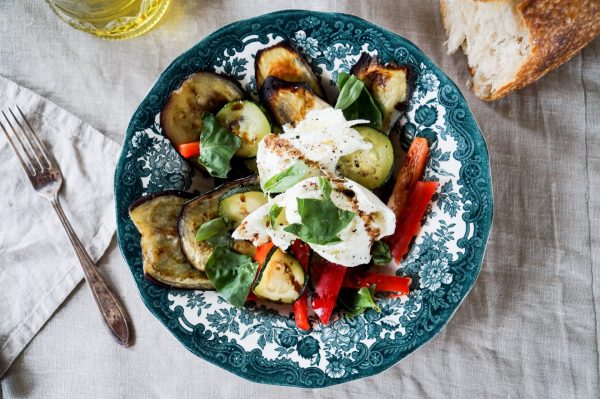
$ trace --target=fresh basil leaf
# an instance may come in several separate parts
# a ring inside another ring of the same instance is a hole
[[[207,241],[212,247],[223,246],[229,246],[231,239],[230,231],[231,225],[228,221],[221,217],[218,217],[202,224],[196,234],[196,241]]]
[[[373,245],[372,254],[373,264],[380,266],[387,265],[392,259],[390,248],[388,244],[382,241],[378,241]]]
[[[361,288],[357,291],[344,290],[339,296],[338,301],[346,310],[346,316],[353,317],[359,315],[365,312],[366,309],[372,308],[379,312],[380,310],[379,306],[375,303],[374,299],[375,285],[371,285],[369,288],[365,287]]]
[[[283,230],[297,236],[303,241],[309,243],[323,245],[339,242],[342,240],[336,235],[349,224],[355,216],[354,212],[340,209],[330,200],[331,188],[330,182],[324,178],[320,178],[324,199],[315,199],[297,198],[298,212],[301,217],[302,223],[297,223],[286,226]]]
[[[340,91],[335,107],[337,109],[344,109],[356,102],[363,91],[364,87],[364,83],[354,75],[351,75],[345,82],[340,90]]]
[[[351,75],[346,72],[341,72],[338,74],[337,83],[338,89],[341,90],[346,82],[350,76]]]
[[[368,90],[360,80],[354,75],[349,75],[343,72],[338,74],[338,86],[340,93],[335,108],[343,110],[344,115],[347,120],[351,120],[364,119],[369,120],[372,126],[377,129],[381,129],[383,125],[383,114],[380,108],[374,100]]]
[[[230,162],[234,154],[241,145],[242,140],[231,132],[230,130],[220,125],[212,114],[206,114],[203,118],[203,122],[202,131],[200,135],[200,145],[201,149],[199,159],[199,163],[204,166],[212,177],[226,178],[227,174],[231,168]]]
[[[323,198],[326,199],[330,199],[332,189],[331,184],[329,180],[323,176],[320,176],[319,179],[320,186],[322,191]]]
[[[375,101],[367,89],[366,87],[359,97],[355,104],[359,110],[359,119],[366,119],[370,121],[371,125],[377,129],[381,130],[383,123],[383,114],[380,108]]]
[[[309,169],[307,165],[302,161],[298,161],[284,171],[270,178],[264,185],[264,191],[270,193],[281,193],[308,177]]]
[[[283,208],[276,204],[274,204],[270,209],[268,214],[271,228],[275,228],[276,222],[276,220],[280,214],[283,209]]]
[[[365,119],[370,121],[370,124],[377,129],[382,129],[383,116],[381,111],[366,88],[364,88],[357,100],[353,103],[343,110],[344,115],[347,120]]]
[[[227,247],[216,247],[206,264],[205,272],[217,291],[230,303],[239,308],[243,306],[249,293],[257,271],[258,266],[249,256],[238,253]]]

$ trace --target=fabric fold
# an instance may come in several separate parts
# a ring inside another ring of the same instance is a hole
[[[83,278],[81,267],[58,218],[49,203],[35,192],[3,134],[0,137],[0,177],[3,187],[0,197],[0,303],[0,377],[6,372],[14,360]],[[93,260],[97,261],[105,252],[115,232],[115,223],[112,185],[114,168],[118,157],[119,145],[55,104],[7,79],[0,77],[0,110],[18,105],[57,161],[63,175],[63,186],[60,192],[60,201],[74,229]]]

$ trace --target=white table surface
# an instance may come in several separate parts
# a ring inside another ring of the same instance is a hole
[[[446,56],[436,0],[317,1],[305,0],[300,5],[307,9],[352,13],[405,36],[431,57],[462,88],[488,143],[494,180],[495,217],[484,265],[475,287],[446,328],[432,341],[389,370],[376,376],[326,389],[312,390],[267,386],[248,382],[190,354],[145,308],[115,241],[99,264],[130,312],[136,331],[136,345],[126,350],[117,345],[105,329],[86,286],[80,285],[15,362],[1,382],[0,398],[102,398],[123,397],[232,398],[445,397],[473,398],[486,397],[599,397],[598,316],[600,295],[600,40],[595,40],[584,52],[529,88],[492,104],[479,101],[464,87],[468,78],[463,55]],[[168,14],[155,30],[137,39],[116,42],[103,40],[75,31],[56,18],[42,0],[3,0],[0,4],[0,74],[48,98],[120,143],[131,115],[160,72],[179,54],[223,24],[292,6],[290,1],[228,0],[204,1],[174,0]]]

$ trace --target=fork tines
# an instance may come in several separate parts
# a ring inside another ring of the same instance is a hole
[[[2,111],[4,123],[0,117],[0,125],[13,151],[17,156],[20,162],[28,175],[33,176],[42,171],[52,168],[53,163],[53,159],[42,142],[29,123],[20,108],[16,106],[16,111],[10,108]]]

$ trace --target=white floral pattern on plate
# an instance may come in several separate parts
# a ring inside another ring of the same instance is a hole
[[[491,180],[485,143],[458,89],[433,63],[408,41],[357,18],[346,15],[287,10],[230,25],[211,35],[181,56],[165,71],[132,118],[115,178],[119,242],[147,306],[177,337],[192,352],[245,378],[265,383],[315,387],[331,385],[374,374],[389,367],[430,339],[444,326],[474,283],[480,268],[492,214]],[[426,170],[426,179],[438,181],[440,185],[422,229],[406,260],[400,265],[388,265],[387,270],[414,278],[411,294],[400,298],[377,298],[382,312],[370,310],[352,319],[337,311],[327,327],[315,321],[309,334],[296,329],[289,307],[254,305],[241,309],[235,309],[214,292],[170,290],[154,286],[143,279],[138,235],[127,215],[127,205],[142,194],[168,189],[191,189],[194,172],[178,155],[162,135],[158,117],[168,95],[188,74],[200,69],[208,69],[234,77],[256,97],[256,83],[254,79],[254,56],[258,50],[282,40],[289,40],[300,49],[320,78],[330,99],[336,96],[335,80],[339,71],[348,71],[363,51],[410,66],[415,89],[402,124],[401,144],[406,148],[414,136],[425,136],[430,142],[431,154]]]

